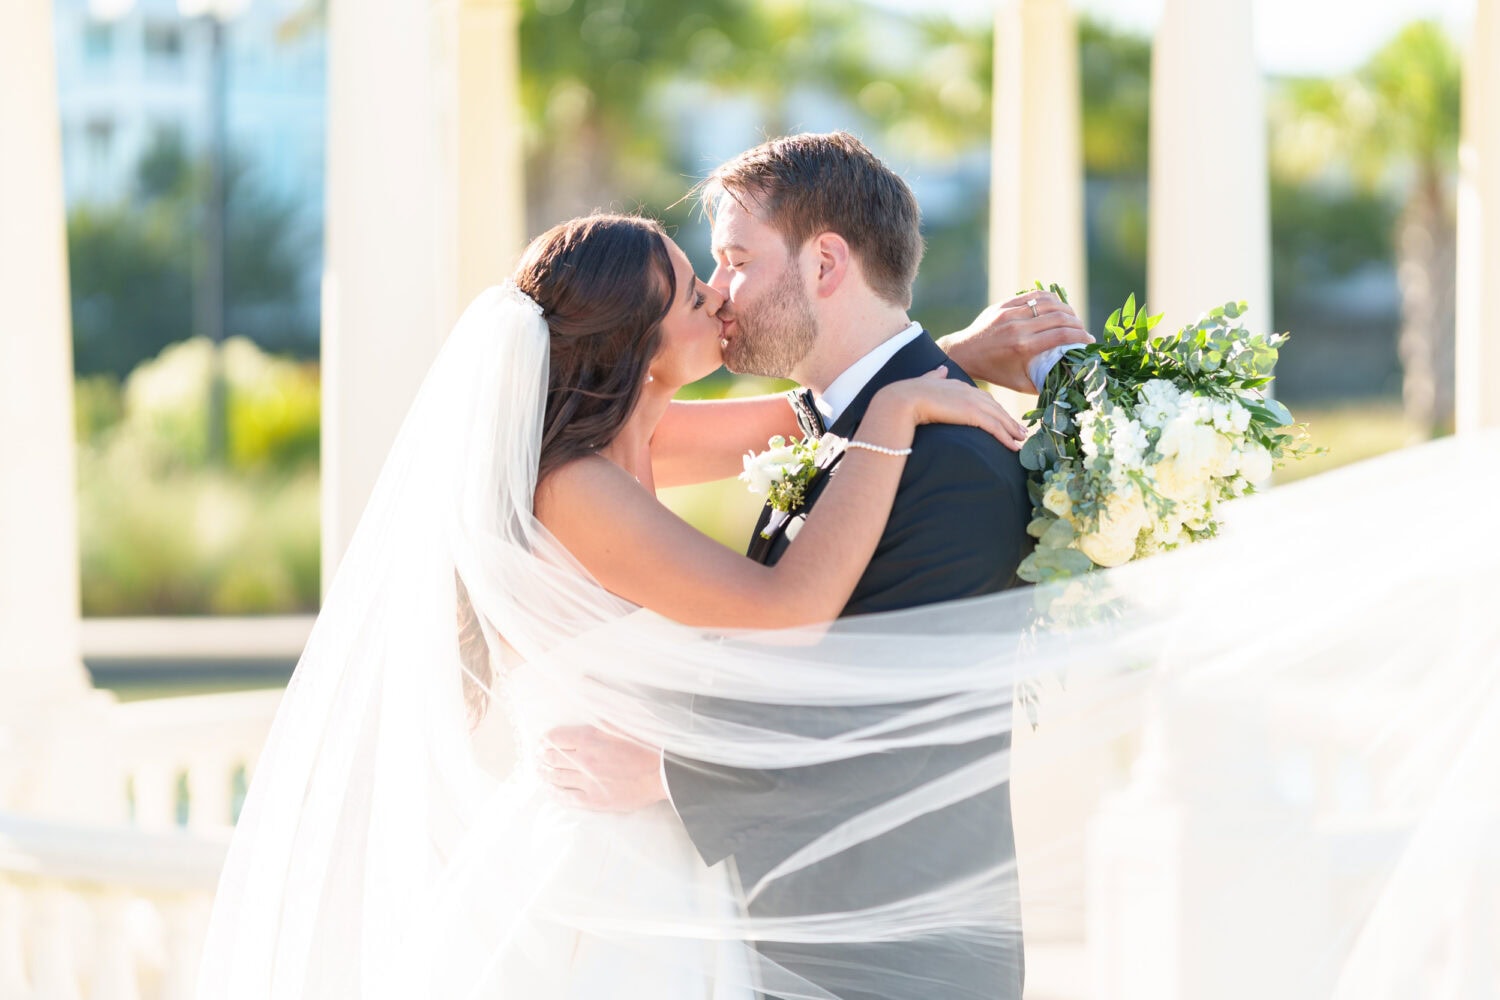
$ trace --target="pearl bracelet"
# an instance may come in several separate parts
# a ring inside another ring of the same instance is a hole
[[[895,449],[856,440],[848,440],[845,448],[861,448],[876,453],[896,457],[903,457],[911,455],[914,450],[910,447],[899,449]]]

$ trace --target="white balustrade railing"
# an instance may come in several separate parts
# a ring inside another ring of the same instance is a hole
[[[227,828],[212,836],[202,832],[156,832],[51,821],[0,813],[0,996],[10,1000],[184,1000],[191,996],[206,920],[229,839]]]
[[[111,704],[91,712],[91,774],[79,783],[80,791],[112,790],[113,801],[87,803],[91,823],[4,812],[0,802],[0,1000],[174,1000],[191,997],[208,914],[235,818],[283,691],[265,690]],[[53,796],[66,809],[66,789]]]
[[[147,830],[165,830],[178,825],[205,832],[231,827],[283,691],[271,690],[157,699],[113,705],[109,741],[115,752],[120,820]]]

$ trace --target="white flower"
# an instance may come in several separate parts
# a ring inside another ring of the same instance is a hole
[[[1113,454],[1113,465],[1125,469],[1140,469],[1144,455],[1149,446],[1145,428],[1140,424],[1127,418],[1118,418],[1109,423],[1110,447]]]
[[[1082,451],[1087,458],[1092,459],[1098,455],[1098,442],[1094,428],[1100,419],[1099,413],[1092,409],[1085,409],[1076,416],[1079,443]]]
[[[1107,568],[1121,565],[1129,561],[1134,557],[1136,549],[1136,533],[1128,533],[1114,526],[1106,526],[1102,520],[1100,530],[1082,536],[1077,542],[1078,548],[1096,564]]]
[[[1171,382],[1160,379],[1153,379],[1142,384],[1138,391],[1141,403],[1137,408],[1137,415],[1145,426],[1159,429],[1163,427],[1179,414],[1181,393]]]
[[[1172,382],[1162,379],[1151,379],[1141,384],[1138,390],[1140,399],[1144,403],[1174,410],[1178,408],[1182,394]]]
[[[1251,483],[1263,482],[1271,476],[1273,469],[1273,460],[1269,451],[1258,443],[1251,443],[1239,454],[1238,473]]]
[[[1250,412],[1239,401],[1216,401],[1212,408],[1212,421],[1215,428],[1223,434],[1242,434],[1248,427],[1250,419]]]
[[[1224,478],[1235,476],[1239,468],[1240,460],[1229,439],[1222,434],[1218,434],[1210,467],[1213,475]]]
[[[1180,507],[1185,504],[1200,504],[1206,499],[1208,486],[1207,477],[1185,469],[1177,458],[1168,458],[1157,463],[1150,471],[1150,476],[1157,490]]]
[[[762,460],[762,454],[747,452],[743,459],[743,470],[738,478],[747,484],[749,492],[762,495],[768,492],[773,482],[770,471]]]
[[[1043,493],[1042,502],[1045,508],[1063,520],[1071,522],[1072,518],[1072,504],[1071,497],[1067,488],[1066,481],[1063,477],[1053,476],[1049,481]]]
[[[1144,499],[1138,490],[1132,486],[1113,493],[1108,499],[1096,530],[1085,535],[1078,540],[1078,547],[1096,564],[1107,567],[1120,565],[1135,557],[1137,539],[1141,532],[1152,526],[1152,519],[1145,506]]]
[[[1108,497],[1101,520],[1106,520],[1118,526],[1124,531],[1132,530],[1137,532],[1150,526],[1152,519],[1139,490],[1133,486],[1117,491]]]
[[[1211,466],[1217,464],[1222,437],[1212,427],[1199,423],[1190,412],[1184,412],[1170,422],[1163,430],[1156,447],[1158,454],[1164,458],[1176,458],[1179,467],[1189,475],[1199,476],[1209,471]]]
[[[761,453],[748,452],[743,459],[743,470],[738,478],[747,483],[748,491],[758,494],[767,494],[771,487],[799,469],[802,464],[797,460],[793,446],[782,444],[783,438],[772,438],[770,449]]]
[[[825,434],[818,441],[813,460],[815,465],[819,468],[825,468],[845,450],[847,443],[846,439],[830,434]]]

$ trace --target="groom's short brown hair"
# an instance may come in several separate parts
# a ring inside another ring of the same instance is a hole
[[[859,260],[868,284],[880,297],[902,308],[910,307],[912,287],[924,249],[918,204],[909,186],[853,135],[841,131],[824,134],[804,133],[770,140],[741,154],[717,168],[700,185],[699,198],[710,219],[720,196],[730,196],[781,234],[789,249],[795,252],[810,238],[825,231],[841,235]]]

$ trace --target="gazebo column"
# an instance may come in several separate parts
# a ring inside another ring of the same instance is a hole
[[[1457,265],[1456,424],[1461,433],[1500,426],[1500,319],[1489,299],[1500,286],[1500,65],[1500,0],[1476,0],[1473,26],[1467,47],[1462,99]]]
[[[329,117],[326,260],[323,297],[323,478],[322,521],[324,590],[354,530],[397,429],[430,363],[462,309],[477,292],[507,276],[525,231],[521,186],[520,107],[516,0],[329,0]]]
[[[1232,300],[1245,300],[1251,308],[1250,327],[1267,332],[1273,325],[1270,278],[1267,144],[1262,77],[1254,54],[1251,0],[1165,0],[1153,48],[1149,170],[1148,307],[1151,313],[1164,313],[1163,330],[1174,329],[1193,321],[1203,312]]]
[[[1067,0],[1005,0],[996,10],[989,255],[989,298],[1001,302],[1036,281],[1061,283],[1068,291],[1072,305],[1086,321],[1086,263],[1077,28],[1075,16]],[[1032,405],[1018,397],[1007,401],[1026,408]]]
[[[6,724],[34,718],[36,707],[76,697],[90,688],[79,654],[80,595],[73,401],[73,379],[64,197],[51,3],[30,2],[8,5],[0,32],[0,131],[6,148],[0,159],[0,386],[0,737]],[[14,751],[0,743],[0,760]],[[0,800],[4,795],[4,774],[0,772]]]
[[[1067,0],[1007,0],[998,8],[995,35],[990,232],[990,298],[1005,299],[1036,280],[1055,281],[1067,288],[1075,308],[1083,314],[1086,283],[1077,23]]]

